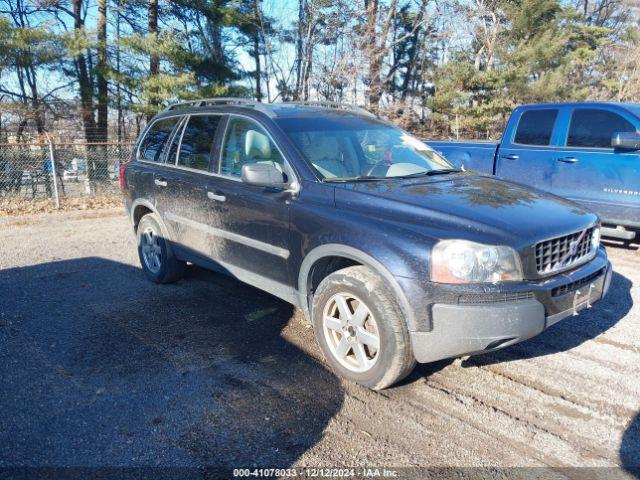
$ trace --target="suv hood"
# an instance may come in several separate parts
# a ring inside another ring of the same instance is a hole
[[[473,239],[477,241],[506,241],[513,246],[523,246],[581,229],[597,222],[599,217],[576,204],[562,198],[514,183],[480,175],[463,173],[445,176],[344,183],[335,189],[335,201],[338,208],[372,216],[385,217],[391,220],[429,230],[435,238],[455,237]]]

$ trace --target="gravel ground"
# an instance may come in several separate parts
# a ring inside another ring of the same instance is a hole
[[[593,309],[559,323],[536,338],[495,353],[420,366],[401,386],[376,393],[335,378],[322,360],[311,330],[298,310],[269,295],[218,274],[191,268],[186,278],[174,285],[158,286],[145,280],[138,265],[134,238],[122,209],[0,219],[0,467],[39,466],[101,467],[106,466],[240,467],[341,466],[445,467],[449,466],[534,467],[625,467],[608,473],[640,478],[640,428],[640,251],[609,247],[615,271],[609,296]],[[557,470],[570,477],[583,478],[583,472]]]

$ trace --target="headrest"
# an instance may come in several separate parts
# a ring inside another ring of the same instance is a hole
[[[331,137],[327,135],[323,135],[318,137],[315,146],[311,146],[315,159],[322,160],[338,160],[340,157],[340,151],[338,143],[336,137]]]
[[[247,157],[260,158],[271,158],[271,147],[269,138],[265,135],[255,130],[247,130],[245,138],[245,154]]]

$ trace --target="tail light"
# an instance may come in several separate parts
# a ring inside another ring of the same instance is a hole
[[[120,163],[119,168],[119,185],[122,190],[126,190],[125,174],[125,170],[126,166],[133,158],[133,149],[128,159]]]
[[[126,188],[124,175],[126,166],[128,162],[121,162],[119,166],[119,185],[122,190],[125,190]]]

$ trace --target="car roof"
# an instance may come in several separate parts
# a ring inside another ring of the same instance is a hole
[[[598,107],[596,106],[616,107],[630,109],[636,109],[640,107],[640,104],[615,102],[595,101],[580,101],[576,102],[555,102],[532,104],[527,104],[519,106],[518,108],[547,107],[582,107],[589,106]]]

